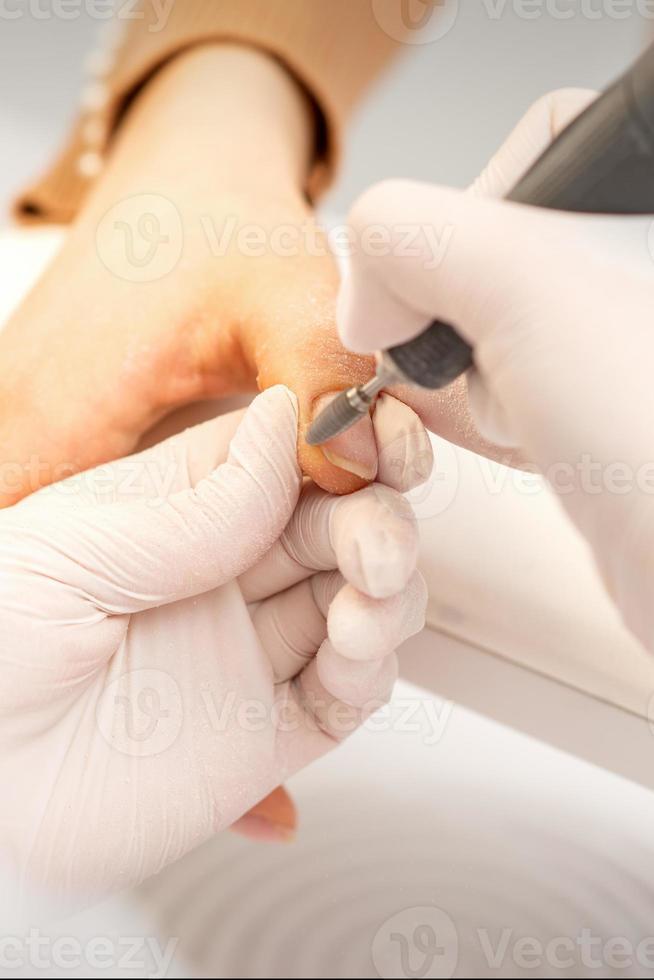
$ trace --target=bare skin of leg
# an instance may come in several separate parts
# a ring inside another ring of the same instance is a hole
[[[339,273],[303,192],[313,147],[313,119],[303,92],[283,68],[268,56],[237,46],[215,44],[192,50],[162,69],[133,102],[119,130],[105,172],[93,188],[61,252],[0,337],[3,380],[0,390],[0,449],[3,464],[11,464],[12,482],[0,485],[0,503],[6,505],[46,483],[132,451],[145,431],[179,405],[285,383],[297,393],[302,408],[298,447],[302,469],[326,490],[349,493],[376,476],[378,451],[369,419],[325,449],[308,447],[302,438],[320,397],[369,378],[373,362],[343,350],[333,322]],[[464,386],[436,395],[399,392],[429,427],[450,439],[495,454],[481,443],[468,417]],[[179,245],[177,261],[161,275],[139,281],[140,269],[126,253],[125,225],[136,233],[144,215]]]

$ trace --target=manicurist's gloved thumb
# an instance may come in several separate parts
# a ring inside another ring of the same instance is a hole
[[[114,503],[68,508],[62,505],[65,485],[48,490],[55,515],[46,548],[38,548],[44,574],[82,589],[104,613],[129,614],[203,593],[234,579],[258,560],[276,540],[288,522],[297,503],[301,482],[296,453],[297,409],[296,399],[287,388],[277,385],[257,397],[247,411],[231,443],[227,457],[195,484],[157,500],[142,485],[154,479],[153,469],[163,487],[166,483],[166,466],[173,472],[180,462],[168,458],[157,448],[105,468],[105,480],[124,486],[131,480],[132,494]],[[202,446],[202,427],[177,438],[198,441],[191,455],[214,450]],[[25,527],[21,547],[30,548],[29,499],[25,508]]]

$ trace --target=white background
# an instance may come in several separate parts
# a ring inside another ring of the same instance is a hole
[[[643,16],[647,9],[654,18],[654,2],[642,0],[460,0],[452,29],[441,39],[424,45],[407,45],[405,54],[355,114],[343,172],[326,206],[332,212],[343,213],[356,194],[372,181],[389,176],[408,176],[461,185],[471,180],[528,105],[547,90],[565,85],[600,87],[623,69],[648,36],[654,36],[654,20]],[[0,0],[0,10],[23,10],[24,16],[9,21],[0,16],[0,207],[5,207],[12,191],[37,172],[58,145],[75,110],[83,77],[83,57],[94,45],[100,23],[83,11],[88,0],[80,0],[80,17],[67,21],[30,14],[30,8],[52,12],[52,0]]]

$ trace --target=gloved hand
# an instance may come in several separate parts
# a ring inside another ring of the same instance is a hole
[[[338,312],[343,343],[360,352],[407,340],[435,317],[455,325],[474,347],[476,369],[469,375],[470,407],[479,430],[488,438],[520,446],[550,481],[568,514],[590,543],[605,583],[628,625],[649,650],[654,650],[654,616],[651,599],[654,582],[654,455],[652,435],[654,420],[654,329],[654,269],[646,240],[651,219],[571,215],[479,199],[474,195],[408,182],[389,182],[369,190],[355,206],[351,219],[357,230],[374,223],[396,227],[398,223],[429,222],[450,232],[449,244],[439,268],[426,270],[420,258],[355,256]],[[501,193],[508,188],[562,125],[588,102],[589,93],[558,93],[535,106],[491,164],[477,188]]]
[[[339,742],[390,694],[396,671],[394,647],[423,626],[426,586],[416,571],[417,535],[410,507],[397,492],[377,484],[348,497],[332,497],[314,487],[303,488],[296,458],[297,403],[289,391],[277,385],[258,397],[248,410],[187,431],[151,450],[43,490],[0,515],[0,778],[3,789],[0,837],[19,881],[36,880],[58,893],[82,897],[140,881],[231,823],[285,779]]]

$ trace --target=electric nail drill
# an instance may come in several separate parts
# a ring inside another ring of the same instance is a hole
[[[628,70],[562,131],[506,197],[509,201],[565,211],[610,214],[654,214],[654,44]],[[343,391],[314,421],[307,432],[306,441],[312,445],[318,445],[347,430],[367,413],[379,392],[390,385],[407,382],[428,389],[441,389],[466,371],[474,362],[473,350],[451,324],[435,321],[413,339],[378,353],[376,375],[366,384]]]

